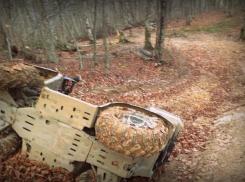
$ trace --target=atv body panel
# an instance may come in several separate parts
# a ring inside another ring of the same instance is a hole
[[[145,109],[125,103],[111,103],[101,106],[96,106],[53,90],[58,89],[63,77],[55,71],[37,67],[44,70],[44,74],[50,73],[54,76],[45,80],[45,85],[53,88],[44,87],[35,106],[31,107],[18,108],[13,100],[7,91],[1,91],[0,100],[0,130],[11,125],[18,134],[23,139],[22,148],[22,152],[27,152],[30,159],[39,160],[44,162],[53,167],[61,167],[71,172],[79,171],[79,164],[89,164],[96,168],[98,180],[105,173],[111,174],[111,179],[119,180],[123,178],[128,178],[134,176],[151,177],[158,168],[162,167],[172,151],[176,140],[183,127],[182,121],[177,117],[168,112],[151,107]],[[136,109],[146,114],[153,115],[160,117],[169,129],[169,136],[161,151],[156,153],[149,157],[138,157],[134,158],[112,150],[106,147],[98,141],[95,135],[95,127],[96,121],[100,112],[114,106]]]

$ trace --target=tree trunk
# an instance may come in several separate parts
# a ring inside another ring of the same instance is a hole
[[[191,18],[194,19],[196,18],[196,7],[195,9],[196,5],[196,0],[191,0]]]
[[[97,0],[94,0],[94,25],[93,29],[94,28],[93,32],[94,42],[94,51],[93,56],[94,62],[94,66],[97,66],[98,65],[97,58],[97,49],[96,45],[97,41],[96,38],[97,40],[96,35],[96,30],[97,16]]]
[[[227,16],[232,17],[234,13],[234,0],[228,0],[228,3],[229,15]]]
[[[87,2],[85,1],[83,5],[84,5],[84,9],[83,12],[84,10],[84,15],[85,19],[87,32],[88,34],[88,38],[90,42],[90,44],[93,44],[94,42],[94,40],[90,24],[89,20],[88,15],[86,12],[87,6]]]
[[[223,0],[224,9],[224,13],[227,13],[228,9],[228,0]]]
[[[66,25],[68,30],[72,37],[76,47],[78,53],[79,63],[79,70],[82,70],[83,68],[83,62],[80,48],[79,47],[78,43],[74,35],[71,31],[70,27],[69,26],[65,20],[63,16],[63,20]]]
[[[2,47],[7,48],[8,45],[7,40],[7,36],[8,38],[6,31],[5,27],[6,27],[3,22],[3,20],[1,17],[0,22],[0,31],[2,36],[4,40],[2,44]]]
[[[6,37],[6,40],[8,49],[9,61],[13,61],[11,49],[11,45],[8,37]]]
[[[49,16],[48,16],[50,12],[50,5],[48,0],[45,0],[44,6],[47,14],[46,15],[47,18],[46,19],[47,26],[46,29],[46,34],[47,38],[46,39],[48,47],[46,50],[46,57],[48,61],[56,63],[58,62],[57,54],[56,53],[54,40],[52,28],[52,23]]]
[[[132,24],[130,12],[129,0],[127,0],[126,3],[127,17],[127,22],[130,34],[130,37],[132,37]]]
[[[63,18],[63,14],[61,10],[60,5],[58,5],[62,2],[56,0],[55,3],[56,7],[57,6],[59,13],[60,24],[61,32],[61,40],[62,46],[63,44],[65,48],[68,43],[67,40],[67,38],[66,32],[65,25]]]
[[[245,40],[245,19],[244,19],[244,23],[242,29],[241,30],[240,38],[241,40]],[[245,18],[245,17],[244,17]]]
[[[102,21],[103,33],[103,41],[105,56],[105,68],[109,68],[109,60],[108,56],[107,43],[106,39],[107,37],[107,30],[108,20],[108,16],[105,4],[106,4],[106,2],[108,1],[104,0],[102,2],[102,15],[103,21],[102,19],[103,23]]]
[[[75,37],[79,37],[80,35],[79,31],[77,27],[77,24],[74,17],[73,13],[71,11],[70,15],[71,14],[72,21],[73,23],[74,31],[75,35],[73,34]]]
[[[28,0],[27,3],[29,11],[29,15],[31,20],[31,24],[32,24],[34,30],[33,37],[33,43],[35,44],[37,40],[37,21],[36,14],[34,10],[34,5],[32,0]]]
[[[147,0],[147,10],[146,10],[147,12],[145,24],[145,36],[144,49],[148,50],[149,51],[153,50],[153,47],[151,43],[151,6],[152,8],[151,4],[152,4],[151,0]]]
[[[122,29],[123,29],[121,25],[121,21],[122,22],[124,21],[122,13],[123,9],[122,11],[123,7],[123,1],[113,1],[113,5],[116,13],[115,17],[116,15],[116,22],[115,26],[117,33],[119,41],[119,43],[129,43],[129,42],[126,38]]]
[[[186,23],[187,26],[190,26],[191,24],[191,20],[192,22],[191,17],[191,11],[192,9],[191,0],[186,0],[185,9]]]
[[[157,26],[156,43],[155,48],[156,54],[156,58],[157,58],[159,62],[164,63],[165,61],[163,59],[163,51],[164,35],[165,19],[166,15],[166,11],[167,5],[166,7],[167,1],[168,0],[158,0],[159,9],[158,12],[158,21]]]

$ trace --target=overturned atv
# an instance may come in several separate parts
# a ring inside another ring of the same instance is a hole
[[[20,87],[12,78],[11,84],[5,78],[0,78],[5,86],[2,88],[0,97],[1,123],[0,130],[4,131],[7,126],[11,125],[15,131],[22,139],[22,152],[28,152],[29,158],[42,161],[51,166],[60,166],[68,171],[80,174],[86,172],[89,168],[93,169],[97,176],[97,181],[119,181],[124,178],[128,178],[134,176],[151,177],[158,168],[162,167],[173,149],[175,141],[183,127],[182,121],[177,117],[165,111],[150,107],[145,109],[124,103],[111,103],[101,106],[96,106],[71,97],[62,93],[67,91],[66,85],[67,77],[63,82],[60,92],[56,91],[61,82],[61,75],[54,71],[39,67],[30,66],[36,71],[36,79],[38,84],[30,85],[33,81],[22,80],[25,86]],[[29,94],[30,90],[38,92],[35,98]],[[22,66],[18,65],[21,73],[26,65]],[[20,94],[18,90],[22,90]]]

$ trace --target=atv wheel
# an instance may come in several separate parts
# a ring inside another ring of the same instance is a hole
[[[158,152],[162,150],[169,138],[169,128],[165,124],[162,118],[154,114],[150,115],[145,114],[142,110],[138,110],[135,108],[130,108],[115,106],[107,109],[101,112],[98,118],[95,126],[96,136],[97,138],[102,144],[111,149],[118,152],[134,158],[137,157],[149,157]]]

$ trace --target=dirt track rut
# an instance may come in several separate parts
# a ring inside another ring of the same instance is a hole
[[[245,181],[245,127],[245,114],[244,99],[240,99],[236,103],[226,102],[220,106],[220,116],[213,118],[204,118],[206,117],[197,118],[196,121],[206,122],[208,120],[211,125],[212,130],[212,134],[206,144],[204,151],[197,151],[191,156],[181,154],[166,166],[167,171],[161,175],[158,181],[166,181],[170,182],[177,181],[195,181],[202,182],[207,181],[224,182],[240,182]],[[205,56],[200,57],[197,54],[195,59],[199,59],[201,63],[203,60],[212,67],[213,66],[220,69],[231,69],[226,76],[231,78],[230,90],[231,88],[233,93],[245,94],[245,48],[244,43],[236,41],[234,38],[209,34],[194,34],[189,36],[186,38],[176,38],[165,41],[167,44],[187,53],[188,54],[205,51]],[[215,70],[214,72],[210,69],[210,78],[207,74],[197,81],[195,89],[187,90],[190,94],[197,89],[200,89],[201,100],[202,100],[208,97],[209,90],[203,86],[201,90],[199,86],[204,84],[211,85],[213,79],[213,84],[220,84],[215,79]],[[237,74],[233,74],[229,75],[229,72]],[[189,123],[194,121],[185,121]]]

